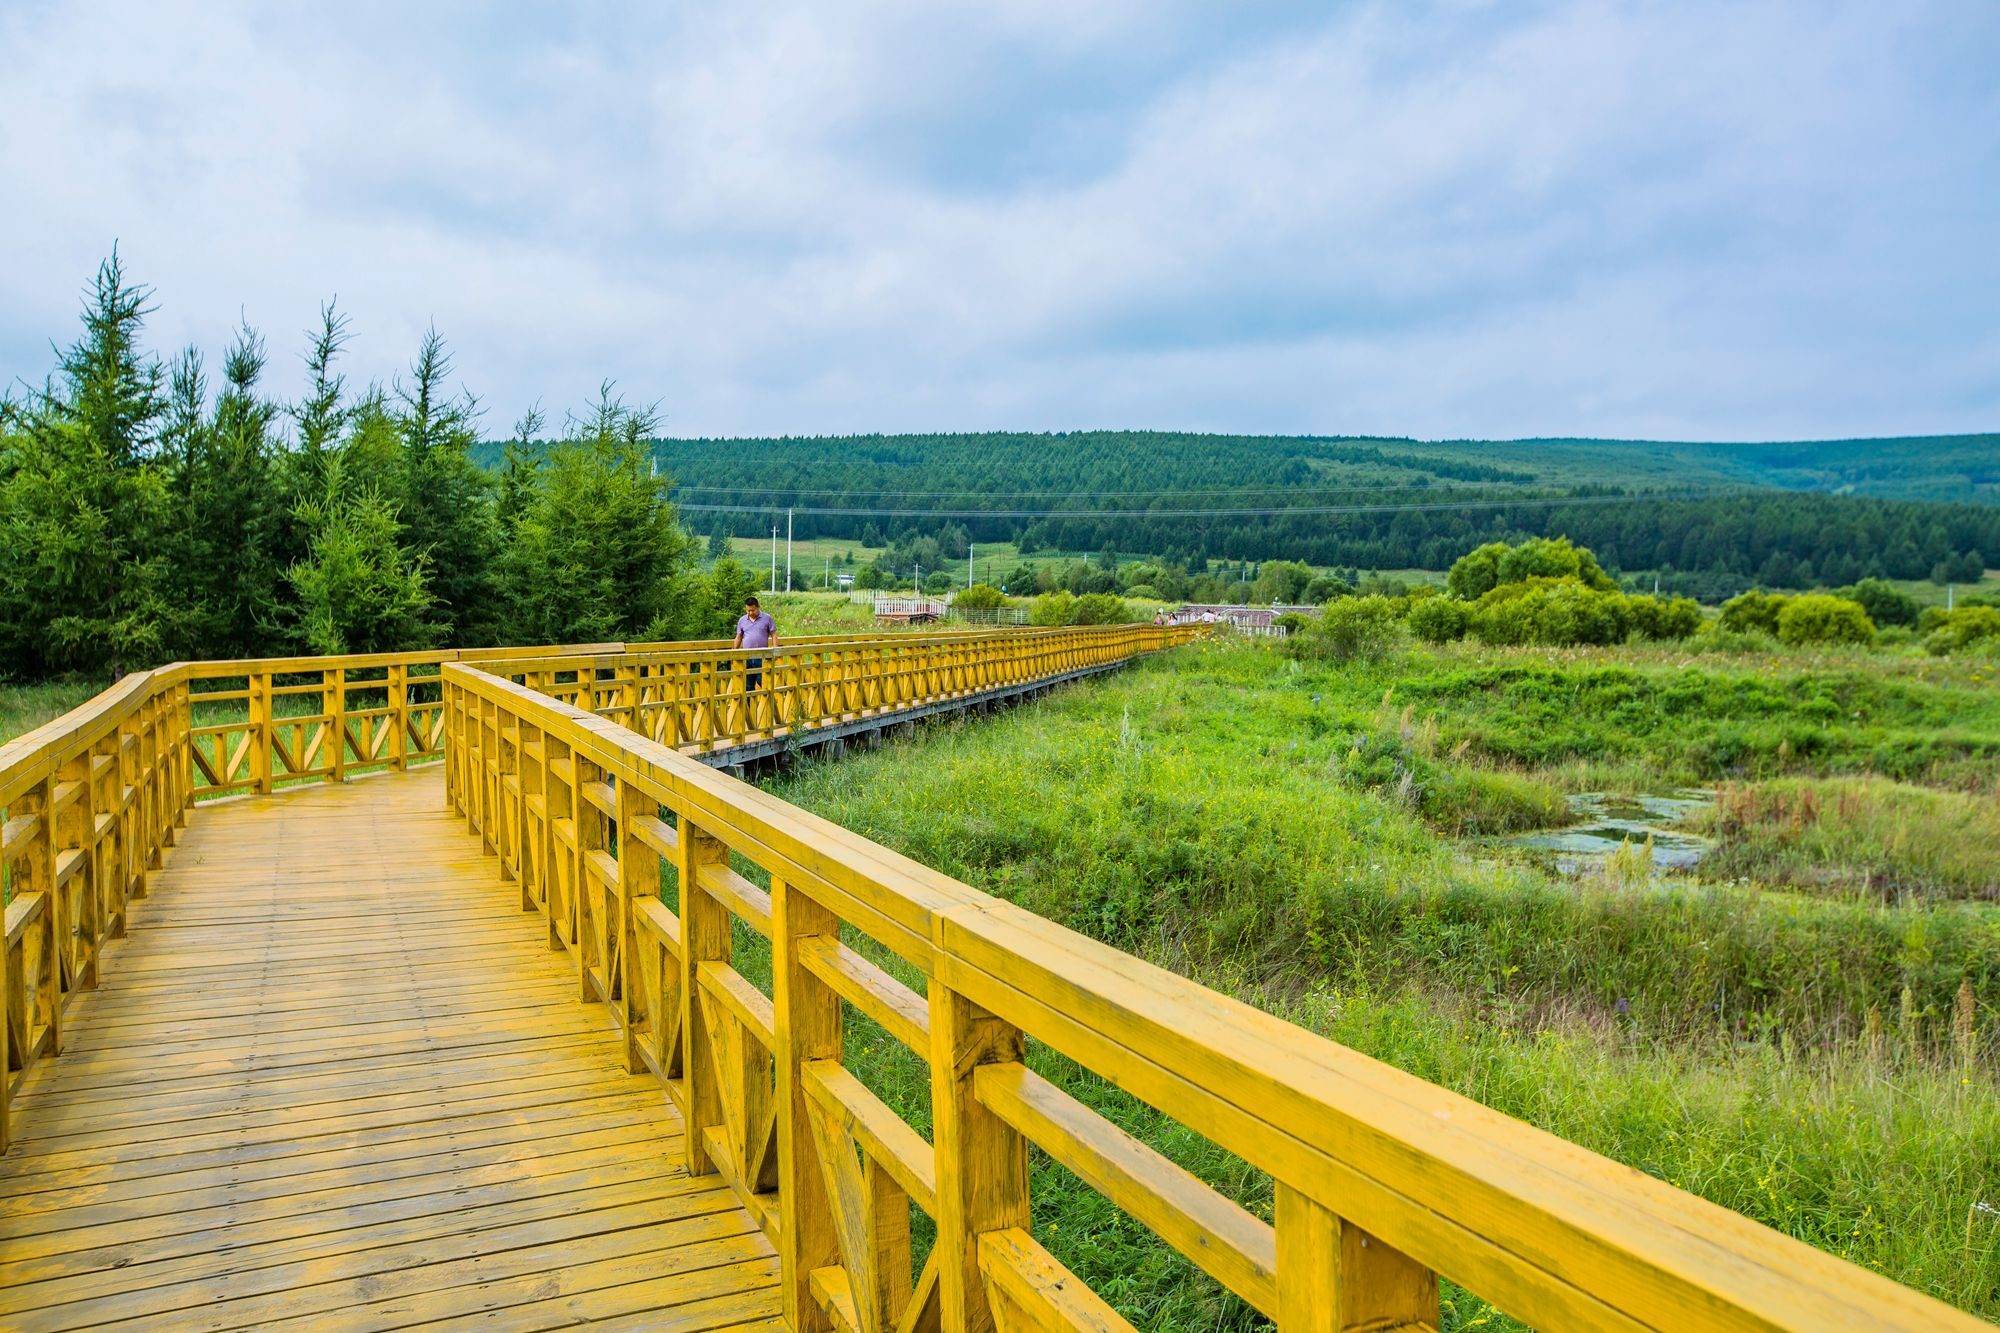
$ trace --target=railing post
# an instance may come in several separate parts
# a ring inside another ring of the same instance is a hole
[[[716,1079],[711,1034],[699,998],[699,969],[701,962],[730,960],[732,947],[732,925],[727,908],[713,899],[698,883],[701,866],[727,862],[727,846],[701,830],[683,813],[680,818],[676,860],[683,937],[681,982],[679,998],[684,1046],[684,1130],[687,1167],[690,1174],[708,1174],[715,1171],[705,1147],[706,1130],[723,1123],[723,1105]]]
[[[571,812],[574,843],[571,854],[575,945],[578,974],[578,999],[585,1003],[600,1000],[608,1004],[614,999],[609,942],[615,939],[616,924],[601,921],[604,898],[590,867],[591,853],[605,849],[602,811],[584,795],[588,784],[596,779],[595,769],[578,749],[571,748]],[[599,994],[593,978],[593,967],[602,970],[603,994]],[[600,953],[599,942],[606,944]]]
[[[58,939],[62,950],[61,962],[68,991],[92,989],[96,984],[96,951],[100,934],[96,908],[97,892],[95,887],[90,753],[86,750],[60,768],[61,780],[51,790],[52,800],[58,786],[79,783],[78,793],[57,816],[51,843],[53,896],[51,906],[57,910]],[[71,873],[71,880],[81,882],[77,888],[59,879],[63,852],[80,852],[81,858]]]
[[[389,720],[393,729],[389,757],[389,765],[392,771],[404,771],[407,767],[407,748],[409,717],[409,706],[407,664],[393,662],[387,669],[386,677],[387,705],[390,710]]]
[[[144,724],[140,732],[139,763],[139,818],[143,833],[143,863],[139,878],[139,892],[146,893],[151,889],[152,873],[164,865],[166,743],[164,737],[167,702],[157,690],[147,701],[142,710]]]
[[[1022,1032],[932,979],[930,986],[932,1106],[938,1207],[937,1238],[942,1324],[947,1329],[980,1333],[995,1326],[979,1265],[979,1238],[988,1231],[1030,1225],[1027,1141],[975,1098],[972,1076],[979,1065],[1023,1060],[1026,1042]]]
[[[832,1326],[809,1292],[812,1271],[839,1262],[831,1203],[810,1126],[800,1070],[805,1061],[842,1058],[842,1014],[840,997],[803,966],[797,951],[801,941],[818,937],[839,940],[838,916],[775,875],[771,881],[774,1015],[781,1221],[779,1234],[786,1327],[795,1330],[822,1330]]]
[[[56,780],[51,776],[22,798],[24,808],[19,812],[36,815],[38,826],[33,851],[26,861],[26,885],[16,884],[15,894],[38,892],[43,893],[48,955],[43,959],[50,996],[49,1032],[51,1054],[60,1050],[61,992],[67,988],[64,961],[66,952],[61,930],[65,915],[60,909],[55,876],[57,852],[57,824],[54,797]],[[0,1079],[5,1077],[6,1066],[0,1062]]]
[[[188,808],[193,802],[194,772],[194,743],[192,712],[192,694],[187,682],[183,681],[175,687],[175,736],[176,756],[173,769],[173,821],[169,842],[178,842],[179,830],[186,826]]]
[[[1282,1333],[1344,1333],[1348,1330],[1400,1327],[1436,1327],[1439,1316],[1437,1275],[1341,1217],[1316,1199],[1281,1181],[1275,1186],[1275,1226],[1277,1245],[1278,1326]]]
[[[497,723],[498,774],[496,784],[496,804],[491,815],[497,827],[498,858],[503,879],[517,880],[521,872],[521,833],[523,826],[520,795],[521,727],[519,716],[510,710],[501,710]],[[515,793],[510,795],[507,789],[509,776],[514,778]]]
[[[637,663],[619,663],[613,670],[618,681],[624,718],[623,725],[635,734],[646,735],[640,707],[640,669]]]
[[[330,782],[341,783],[346,780],[347,762],[347,735],[346,731],[347,709],[347,692],[346,669],[342,667],[328,668],[323,675],[324,698],[328,715],[327,728],[332,747]]]
[[[141,838],[143,799],[139,761],[142,744],[141,704],[113,732],[113,761],[110,772],[114,803],[112,827],[116,838],[118,914],[114,926],[116,937],[126,936],[131,900],[144,892],[139,882],[144,872]]]
[[[658,802],[622,777],[617,783],[618,885],[618,916],[615,939],[618,1002],[615,1007],[623,1031],[627,1071],[635,1074],[647,1071],[634,1031],[634,996],[642,982],[634,904],[642,898],[657,897],[660,883],[659,854],[633,832],[635,819],[642,817],[658,818]]]
[[[269,672],[253,672],[248,679],[248,728],[251,741],[250,765],[254,791],[258,794],[268,794],[273,790],[272,769],[272,751],[274,736],[272,713],[271,676]]]

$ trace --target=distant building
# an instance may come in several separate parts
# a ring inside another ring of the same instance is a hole
[[[1192,624],[1227,624],[1240,631],[1263,635],[1276,633],[1275,622],[1279,616],[1289,613],[1318,615],[1322,608],[1315,606],[1189,604],[1168,613],[1163,623],[1175,625]]]
[[[836,587],[843,592],[851,591],[854,585],[854,574],[846,572],[836,574]]]

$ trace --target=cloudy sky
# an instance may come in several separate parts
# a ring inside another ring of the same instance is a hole
[[[497,434],[535,399],[558,417],[611,377],[681,434],[1134,426],[1292,432],[1773,438],[2000,429],[2000,6],[1991,1],[1225,4],[1012,0],[983,4],[547,5],[0,3],[0,379],[39,381],[73,326],[81,286],[112,243],[157,295],[156,344],[219,349],[240,317],[271,336],[277,390],[295,389],[301,334],[329,295],[352,315],[351,375],[390,378],[434,320]]]

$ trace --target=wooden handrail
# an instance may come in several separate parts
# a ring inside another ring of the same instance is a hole
[[[727,750],[752,742],[800,737],[813,730],[1058,678],[1127,660],[1136,653],[1192,638],[1199,629],[1121,625],[1062,629],[987,629],[939,636],[903,634],[823,637],[757,649],[697,644],[544,658],[530,656],[481,662],[481,668],[618,721],[662,743],[691,752]]]
[[[718,771],[664,743],[473,664],[444,666],[446,780],[450,799],[577,960],[580,993],[618,1015],[632,1068],[656,1074],[686,1119],[687,1167],[727,1180],[779,1249],[791,1328],[1126,1327],[1034,1238],[1028,1206],[1027,1148],[1034,1142],[1286,1329],[1434,1328],[1441,1275],[1542,1328],[1973,1329],[1984,1325],[1936,1301],[1693,1196],[989,896]],[[1225,1198],[1033,1074],[1022,1064],[1029,1040],[1050,1046],[1270,1175],[1269,1222]],[[842,1064],[844,1007],[870,1014],[930,1063],[934,1139],[927,1144]],[[758,992],[735,966],[733,920],[753,917],[771,939],[771,990]],[[842,941],[843,932],[873,940],[922,974],[924,994],[909,990]],[[914,1203],[938,1223],[930,1262],[912,1273],[907,1211]],[[747,891],[730,858],[768,874],[768,894]],[[660,897],[666,863],[679,908]]]
[[[12,1091],[35,1062],[60,1050],[60,1012],[68,996],[96,985],[104,941],[124,934],[129,903],[144,895],[198,798],[265,793],[302,781],[335,782],[442,758],[445,722],[440,669],[447,663],[477,664],[502,671],[527,662],[556,690],[574,695],[611,663],[708,664],[688,675],[686,697],[670,698],[658,680],[633,693],[638,721],[679,709],[706,709],[705,735],[711,745],[752,735],[751,725],[805,726],[797,664],[897,660],[896,668],[874,673],[899,700],[949,697],[947,665],[976,634],[940,636],[929,650],[912,652],[913,638],[900,635],[893,650],[870,653],[884,636],[811,635],[770,651],[772,688],[742,705],[710,688],[716,672],[739,671],[744,656],[724,640],[642,646],[619,643],[179,662],[130,675],[62,716],[0,746],[0,894],[8,903],[5,973],[0,979],[0,1151],[5,1148]],[[590,864],[602,872],[610,856],[594,844]],[[564,827],[591,826],[566,810]],[[617,713],[616,692],[595,702]]]

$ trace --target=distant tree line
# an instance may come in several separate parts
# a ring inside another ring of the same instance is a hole
[[[1808,446],[1764,446],[1731,475],[1720,446],[1658,446],[1670,459],[1631,481],[1648,462],[1629,442],[1546,442],[1550,463],[1540,472],[1521,466],[1525,446],[1494,447],[1504,463],[1479,463],[1472,446],[1306,437],[1245,437],[1155,432],[658,441],[658,453],[681,482],[684,503],[742,507],[704,512],[703,522],[742,535],[761,535],[786,506],[907,512],[795,515],[796,535],[899,545],[948,525],[976,541],[1016,541],[1027,551],[1096,551],[1108,546],[1198,571],[1208,561],[1298,560],[1321,566],[1442,569],[1475,545],[1564,532],[1596,550],[1609,569],[1660,572],[1663,589],[1717,600],[1754,585],[1803,588],[1875,577],[1968,581],[2000,552],[2000,506],[1866,498],[1739,484],[1730,475],[1810,477]],[[2000,470],[2000,437],[1932,443],[1950,454],[1968,497],[1992,492],[1983,479]],[[1867,480],[1887,486],[1893,467],[1917,468],[1911,451],[1884,447]],[[1148,510],[1140,517],[1023,517],[1015,515],[1106,508]],[[1851,472],[1858,466],[1850,442],[1822,447]],[[1206,516],[1185,511],[1201,509],[1278,509],[1270,514]],[[1370,506],[1368,512],[1282,512],[1305,506]],[[952,510],[1016,511],[985,517],[925,517]],[[1935,489],[1938,479],[1912,472],[1912,485]],[[1694,486],[1716,492],[1674,500]]]
[[[704,635],[724,632],[732,606],[755,581],[731,560],[703,571],[650,455],[655,414],[623,403],[609,388],[556,439],[530,451],[510,448],[497,472],[473,461],[480,412],[474,397],[453,385],[449,353],[435,330],[425,336],[407,375],[389,386],[351,387],[338,367],[348,323],[329,303],[307,343],[307,392],[288,404],[264,392],[267,346],[256,330],[240,329],[214,376],[195,347],[163,362],[142,345],[150,291],[129,281],[114,252],[86,293],[82,332],[45,381],[0,399],[0,673],[12,676],[128,670],[167,660]],[[514,433],[532,439],[543,424],[533,413]]]

